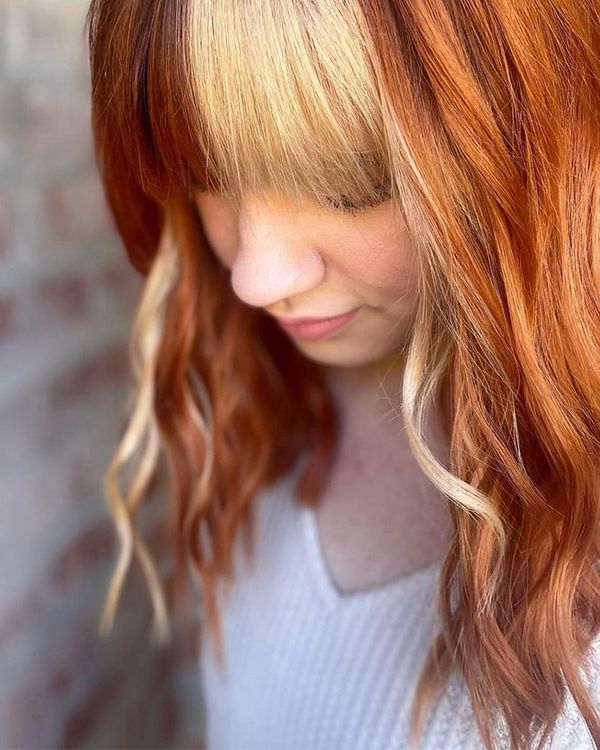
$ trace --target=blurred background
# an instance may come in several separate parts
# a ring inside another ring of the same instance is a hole
[[[124,425],[131,383],[127,352],[128,331],[141,284],[137,273],[130,267],[107,210],[92,152],[89,76],[84,23],[88,0],[0,0],[0,748],[198,748],[202,732],[202,709],[197,662],[197,601],[176,619],[173,643],[159,648],[150,642],[151,608],[143,576],[135,562],[123,591],[113,635],[104,642],[96,633],[107,585],[117,560],[118,542],[102,492],[102,476]],[[153,553],[162,550],[167,487],[156,485],[150,502],[140,512],[141,529]]]

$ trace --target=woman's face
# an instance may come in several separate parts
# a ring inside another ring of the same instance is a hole
[[[270,314],[287,318],[336,316],[359,307],[357,315],[341,329],[311,341],[287,331],[307,358],[325,365],[356,366],[374,363],[396,353],[405,340],[411,321],[416,295],[415,269],[405,226],[391,201],[360,209],[358,213],[342,213],[336,208],[308,199],[298,203],[278,194],[261,194],[260,198],[246,196],[239,212],[229,199],[206,192],[197,192],[195,201],[208,241],[217,257],[231,272],[231,284],[236,295],[246,304],[262,308]]]

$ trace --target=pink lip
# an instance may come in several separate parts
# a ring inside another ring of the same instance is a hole
[[[282,328],[295,337],[307,340],[314,340],[322,338],[334,332],[339,330],[350,322],[356,316],[360,309],[359,307],[346,313],[336,316],[328,318],[312,318],[298,319],[298,322],[293,322],[286,323],[281,318],[277,318],[279,324]]]

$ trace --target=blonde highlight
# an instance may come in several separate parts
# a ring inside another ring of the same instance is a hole
[[[247,191],[277,190],[296,197],[322,196],[338,189],[356,199],[368,194],[377,178],[389,181],[394,201],[414,244],[420,283],[398,410],[421,470],[449,501],[455,530],[442,569],[437,602],[443,630],[434,640],[414,695],[410,740],[414,748],[428,711],[452,676],[459,676],[469,691],[482,741],[491,750],[496,731],[516,750],[544,745],[566,706],[580,711],[595,743],[600,746],[600,720],[588,690],[600,619],[600,288],[600,7],[597,0],[528,0],[520,3],[386,0],[311,1],[261,0],[238,4],[217,0],[134,0],[124,10],[117,0],[93,0],[89,13],[95,140],[108,200],[132,263],[144,274],[161,276],[163,226],[170,226],[180,274],[162,289],[160,302],[135,336],[148,345],[137,353],[138,413],[109,470],[106,488],[123,547],[110,599],[112,608],[134,548],[148,571],[144,548],[136,545],[131,522],[160,447],[169,460],[179,569],[190,559],[202,585],[208,629],[220,654],[220,618],[216,582],[233,581],[232,548],[239,529],[252,542],[252,500],[258,490],[284,474],[303,450],[310,455],[296,492],[298,501],[316,505],[326,483],[336,445],[338,418],[320,372],[301,356],[267,317],[237,301],[206,239],[193,202],[193,189],[226,191],[239,202]],[[451,448],[448,467],[436,459],[427,441],[424,423],[442,398]],[[124,502],[113,477],[148,435],[139,472]],[[158,619],[164,621],[159,598],[153,599]]]

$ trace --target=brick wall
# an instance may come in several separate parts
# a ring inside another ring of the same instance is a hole
[[[86,0],[4,0],[0,4],[0,748],[198,748],[202,719],[197,669],[195,604],[176,624],[174,645],[157,649],[149,642],[151,610],[142,574],[135,566],[127,582],[112,639],[103,642],[96,634],[97,620],[119,547],[101,491],[102,474],[122,428],[130,380],[125,341],[141,281],[127,263],[105,206],[93,159],[89,115],[89,75],[83,26]],[[141,515],[147,535],[157,538],[167,489],[157,485],[156,496]]]

